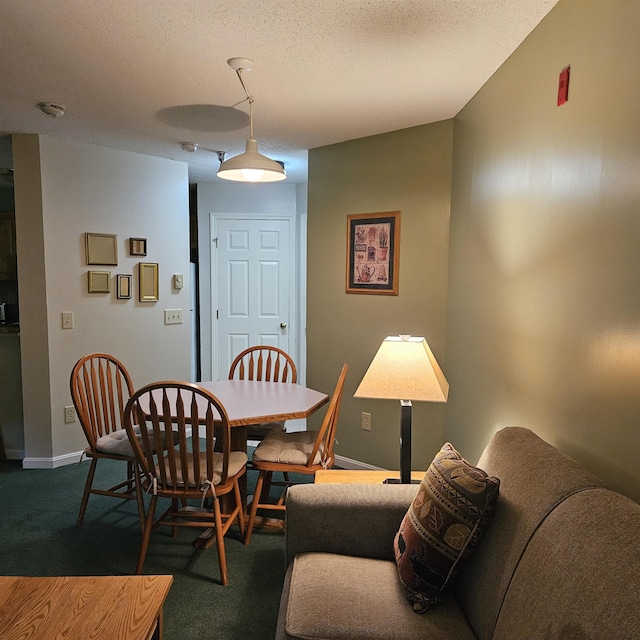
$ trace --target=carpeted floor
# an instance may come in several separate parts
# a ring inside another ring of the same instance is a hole
[[[91,495],[83,527],[77,528],[75,523],[89,463],[75,464],[52,470],[23,470],[17,462],[0,462],[0,574],[37,576],[56,575],[121,575],[134,573],[141,535],[134,501],[124,501]],[[229,574],[229,586],[220,586],[216,548],[198,551],[191,544],[196,530],[180,530],[176,539],[171,538],[169,528],[163,527],[153,532],[144,570],[145,574],[173,574],[174,581],[165,605],[165,640],[242,640],[274,637],[281,589],[284,576],[284,536],[255,530],[250,545],[246,548],[240,540],[238,528],[234,525],[227,535],[225,544]],[[116,484],[124,473],[124,463],[100,461],[96,482]],[[254,487],[257,472],[249,471],[249,492]],[[303,481],[313,480],[304,476],[298,476]]]

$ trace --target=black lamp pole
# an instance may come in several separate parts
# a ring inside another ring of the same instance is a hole
[[[385,483],[402,484],[411,484],[411,452],[412,448],[411,441],[412,409],[412,402],[409,400],[401,400],[401,422],[400,429],[401,433],[400,442],[400,479],[394,478],[385,479]]]
[[[401,441],[400,446],[401,452],[400,467],[401,477],[400,482],[403,484],[411,484],[411,457],[412,445],[411,441],[412,419],[412,402],[409,400],[401,400]]]

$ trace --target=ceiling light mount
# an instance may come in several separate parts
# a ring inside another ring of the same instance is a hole
[[[253,122],[253,105],[254,99],[247,89],[242,76],[242,71],[250,71],[254,65],[254,61],[248,58],[240,57],[234,57],[227,60],[228,65],[235,70],[246,96],[242,102],[248,101],[249,105],[250,127],[249,138],[246,142],[245,152],[222,162],[216,176],[226,180],[245,182],[271,182],[285,180],[286,174],[283,165],[258,152],[257,141],[254,137]]]
[[[233,57],[227,60],[227,64],[233,69],[237,72],[243,70],[248,72],[252,70],[255,65],[254,61],[252,59],[244,57]]]
[[[181,145],[182,150],[189,152],[195,152],[198,148],[198,144],[193,142],[182,142]]]
[[[65,107],[61,105],[55,103],[47,102],[40,102],[38,105],[39,109],[45,114],[50,117],[57,118],[63,116],[65,112]]]

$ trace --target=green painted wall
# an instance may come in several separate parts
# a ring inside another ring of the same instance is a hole
[[[337,454],[381,467],[399,468],[400,402],[354,399],[353,394],[381,342],[387,335],[403,333],[425,336],[446,375],[445,338],[453,122],[446,121],[312,150],[309,155],[307,351],[307,382],[311,387],[331,392],[343,363],[349,363],[350,368],[345,387],[338,431]],[[399,296],[345,294],[347,216],[351,214],[399,211],[401,215]],[[442,443],[444,405],[416,403],[413,412],[413,458],[416,469],[424,467]],[[360,429],[362,411],[372,413],[372,432]]]
[[[496,429],[513,424],[529,427],[601,476],[610,486],[638,500],[640,496],[640,238],[640,86],[638,36],[640,29],[640,4],[635,0],[562,0],[455,119],[447,369],[451,388],[444,433],[474,460]],[[558,74],[571,64],[569,102],[556,107]]]

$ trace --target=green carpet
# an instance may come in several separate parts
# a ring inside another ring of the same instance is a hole
[[[75,464],[52,470],[23,470],[17,462],[0,462],[0,510],[3,514],[0,526],[0,574],[35,576],[112,575],[132,574],[135,569],[141,536],[135,501],[123,501],[100,496],[90,496],[83,526],[76,528],[79,505],[89,463]],[[175,577],[164,608],[165,640],[239,640],[274,637],[280,596],[284,575],[284,535],[254,531],[249,547],[242,544],[237,526],[233,526],[225,538],[229,583],[227,587],[220,586],[216,547],[200,551],[190,545],[198,530],[180,529],[176,539],[171,538],[169,527],[162,527],[153,532],[144,568],[144,574],[170,574]],[[122,479],[125,471],[124,462],[99,461],[95,485],[105,487]],[[258,473],[250,470],[248,480],[250,494]],[[296,476],[295,480],[312,481],[310,477]]]

